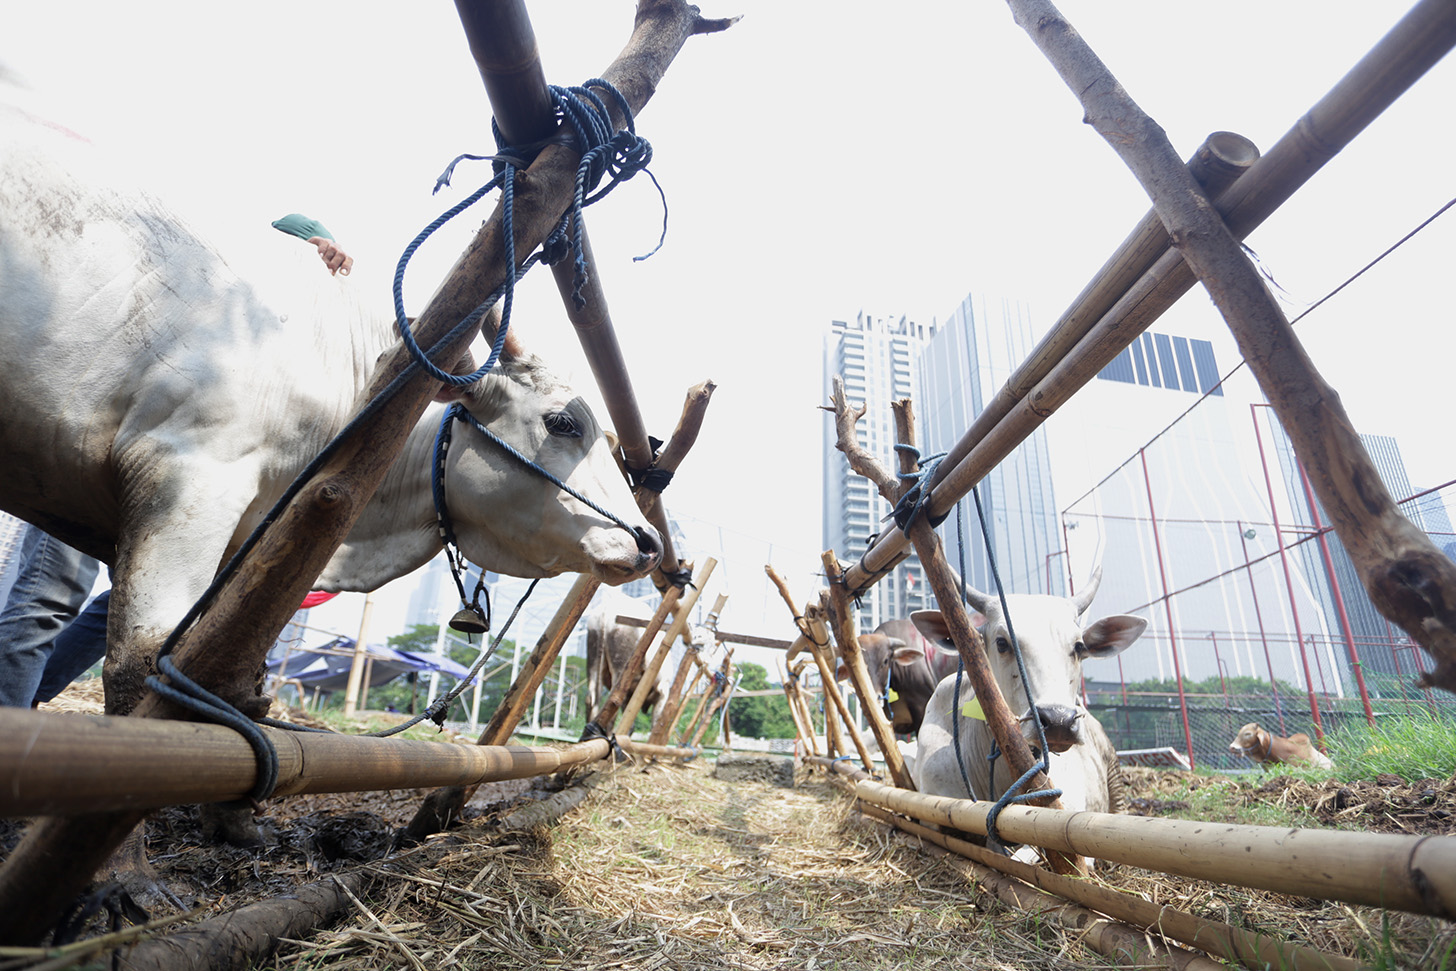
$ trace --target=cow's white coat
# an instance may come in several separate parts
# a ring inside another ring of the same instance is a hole
[[[322,289],[347,287],[315,264],[311,288],[334,313],[319,316],[310,302],[280,309],[152,195],[115,185],[110,168],[91,144],[0,84],[0,459],[0,506],[112,565],[114,590],[109,628],[108,708],[129,709],[160,642],[202,592],[220,565],[301,469],[355,412],[380,354],[396,341],[386,292],[372,295],[373,315]],[[445,488],[462,550],[471,562],[521,577],[588,571],[614,584],[642,575],[657,559],[640,551],[635,537],[515,464],[473,430],[456,424]],[[505,363],[460,398],[478,419],[570,485],[638,528],[646,526],[587,406],[536,359],[526,356]],[[419,566],[440,550],[429,486],[429,456],[442,405],[433,405],[420,420],[383,484],[317,583],[326,590],[370,590]],[[558,411],[572,414],[582,433],[577,439],[548,434],[543,418]],[[279,235],[276,246],[306,248]]]
[[[1035,746],[1037,739],[1030,708],[1068,707],[1074,710],[1071,732],[1075,737],[1051,746],[1049,777],[1053,786],[1061,789],[1064,810],[1121,811],[1120,794],[1109,782],[1117,766],[1116,751],[1098,721],[1083,707],[1079,695],[1082,660],[1087,656],[1110,657],[1127,648],[1146,627],[1144,618],[1115,614],[1083,627],[1079,617],[1094,595],[1100,572],[1078,600],[1036,595],[1010,595],[1006,600],[1026,664],[1031,698],[1020,680],[998,600],[975,593],[971,599],[983,611],[971,619],[981,630],[996,681],[1013,714],[1020,718],[1023,735]],[[995,742],[985,720],[963,715],[958,719],[961,748],[971,789],[969,796],[957,761],[954,742],[956,675],[940,680],[929,702],[919,734],[912,779],[920,792],[957,798],[999,799],[1015,779],[1005,758],[997,760],[993,774],[987,758]],[[950,643],[938,611],[916,613],[915,621],[928,638]],[[964,709],[975,696],[968,679],[962,679],[958,702]]]

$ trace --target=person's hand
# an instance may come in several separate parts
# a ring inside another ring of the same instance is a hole
[[[346,276],[350,273],[354,260],[343,251],[334,240],[318,236],[308,238],[308,242],[316,246],[320,257],[328,268],[331,274],[341,273]]]

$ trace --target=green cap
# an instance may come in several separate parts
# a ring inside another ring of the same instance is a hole
[[[282,232],[296,236],[305,241],[314,237],[321,237],[332,240],[333,236],[320,222],[298,213],[293,213],[276,220],[270,225]]]

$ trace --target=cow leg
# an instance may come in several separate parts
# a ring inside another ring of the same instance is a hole
[[[107,714],[127,714],[143,696],[145,679],[155,672],[156,657],[169,635],[207,588],[217,570],[258,481],[250,468],[233,463],[210,469],[180,462],[157,462],[172,469],[165,476],[157,475],[142,488],[128,488],[129,496],[180,496],[166,509],[159,503],[128,499],[123,508],[123,519],[113,572],[113,589],[108,620],[108,648],[104,671]],[[254,683],[210,686],[213,691],[254,718],[259,715]]]

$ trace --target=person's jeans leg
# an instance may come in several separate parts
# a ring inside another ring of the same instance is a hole
[[[71,683],[105,656],[107,623],[110,589],[96,597],[54,641],[54,649],[44,668],[44,673],[34,697],[35,704],[50,701]]]
[[[22,565],[0,618],[0,705],[30,708],[56,637],[79,613],[99,570],[99,563],[31,525],[22,539],[19,549]]]

